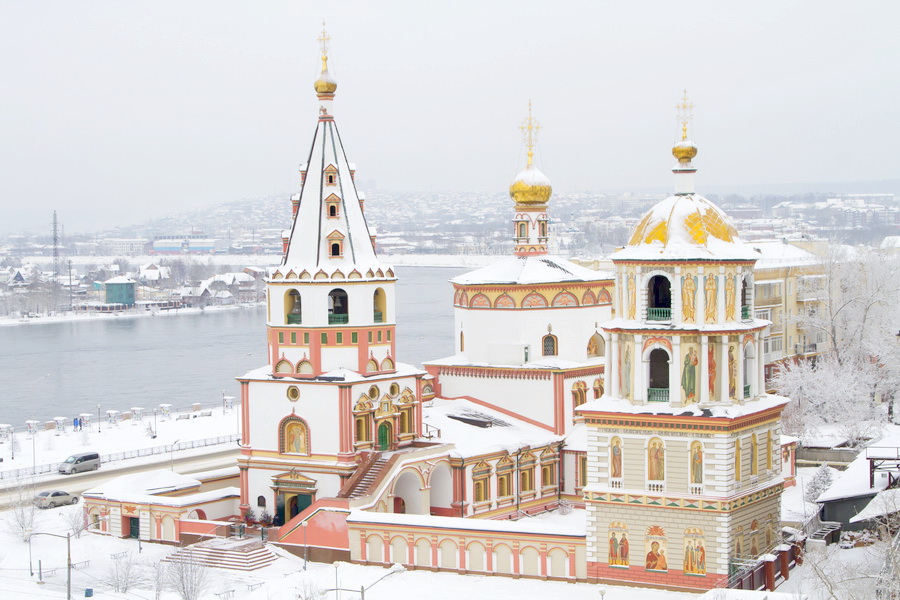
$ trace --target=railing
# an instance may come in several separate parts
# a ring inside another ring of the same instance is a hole
[[[666,491],[666,486],[664,482],[657,483],[647,483],[647,490],[651,492],[658,493],[662,493]]]
[[[374,322],[377,323],[383,323],[384,321],[383,316],[383,312],[378,311],[374,311]]]
[[[302,315],[298,314],[288,314],[286,320],[288,325],[297,325],[302,324]]]
[[[741,308],[741,316],[742,320],[749,320],[751,319],[750,310],[750,306],[748,305],[742,305]]]
[[[743,386],[743,390],[744,398],[749,398],[751,394],[751,384],[747,384]]]
[[[814,353],[817,351],[817,344],[813,343],[814,344],[795,344],[794,351],[795,354],[799,354]]]
[[[610,478],[609,480],[609,484],[611,488],[616,489],[623,489],[623,479],[621,478]]]
[[[349,319],[349,314],[328,314],[328,322],[330,325],[337,324],[347,324]]]
[[[647,393],[648,402],[669,402],[669,388],[648,388]]]
[[[671,316],[671,308],[647,308],[647,321],[670,321],[672,317]]]
[[[704,491],[704,484],[689,484],[689,493],[693,495],[703,495]]]

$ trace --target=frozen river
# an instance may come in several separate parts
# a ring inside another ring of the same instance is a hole
[[[0,327],[0,422],[20,427],[28,419],[47,421],[58,415],[70,418],[82,412],[98,413],[96,408],[126,411],[135,405],[150,409],[164,402],[183,407],[196,402],[209,403],[221,401],[223,390],[229,395],[237,395],[235,376],[266,363],[265,308],[257,307],[164,317],[130,318],[98,318],[93,320]],[[465,271],[459,268],[397,267],[397,349],[399,361],[414,364],[448,355],[453,351],[452,289],[447,280]]]

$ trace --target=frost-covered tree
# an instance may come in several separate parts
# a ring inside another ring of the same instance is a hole
[[[830,467],[827,463],[823,463],[810,481],[805,487],[804,494],[806,501],[814,503],[820,494],[830,487],[836,476],[836,469]]]
[[[23,541],[27,541],[29,534],[35,530],[38,510],[35,506],[33,501],[36,494],[36,488],[32,482],[25,480],[20,480],[18,484],[10,490],[8,508],[5,515],[5,523],[7,531],[12,535],[21,536]]]
[[[775,389],[794,400],[785,412],[784,423],[787,432],[804,437],[821,425],[834,424],[854,447],[879,433],[882,412],[875,401],[882,400],[890,403],[897,392],[900,378],[900,346],[896,337],[900,329],[900,312],[896,307],[900,292],[900,257],[873,250],[831,247],[821,257],[821,269],[824,277],[816,291],[820,301],[815,309],[798,315],[796,322],[799,328],[815,339],[823,340],[829,349],[814,361],[786,362],[775,376]]]
[[[87,528],[87,523],[85,511],[83,507],[76,505],[72,505],[61,510],[59,514],[64,519],[67,526],[75,538],[80,538],[81,533]]]
[[[143,575],[139,563],[132,552],[129,552],[114,559],[108,566],[106,581],[113,588],[115,592],[127,593],[130,589],[140,586],[143,582]]]
[[[192,549],[184,550],[178,561],[170,563],[167,570],[167,578],[168,586],[181,600],[199,600],[208,590],[212,583],[208,568],[200,563],[194,555]]]

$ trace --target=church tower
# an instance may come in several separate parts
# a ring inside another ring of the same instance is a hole
[[[241,377],[243,409],[241,510],[268,511],[278,524],[286,523],[319,497],[335,497],[367,453],[388,452],[410,445],[421,429],[422,372],[396,360],[395,272],[376,256],[374,239],[367,226],[361,192],[357,192],[354,165],[349,162],[338,131],[332,106],[338,84],[328,70],[328,35],[322,31],[322,72],[313,85],[320,105],[313,140],[306,162],[300,168],[300,192],[292,196],[293,224],[284,237],[284,254],[280,265],[268,269],[266,278],[268,365]]]
[[[683,134],[671,151],[676,159],[675,194],[650,209],[638,223],[627,246],[612,256],[616,274],[616,319],[604,324],[607,368],[605,396],[580,408],[588,428],[588,478],[585,496],[588,513],[588,566],[590,580],[630,580],[644,584],[697,589],[713,587],[743,561],[769,551],[778,540],[782,483],[780,464],[780,416],[787,399],[765,394],[761,341],[770,322],[753,318],[753,269],[758,253],[741,241],[731,221],[720,208],[694,192],[696,146],[686,137],[692,107],[686,97],[678,104]]]

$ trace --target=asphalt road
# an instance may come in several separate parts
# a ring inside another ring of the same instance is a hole
[[[184,456],[156,455],[157,461],[149,463],[144,459],[128,460],[102,466],[99,470],[71,475],[42,475],[35,478],[33,482],[29,479],[23,479],[18,482],[35,488],[26,492],[30,496],[39,491],[59,489],[80,496],[83,492],[111,479],[119,476],[155,468],[173,468],[177,473],[188,474],[235,466],[240,451],[235,443],[218,446],[211,446],[204,449],[209,451],[200,453],[200,449],[183,452]],[[9,502],[18,495],[17,485],[16,481],[1,481],[0,486],[0,508],[7,508]]]

